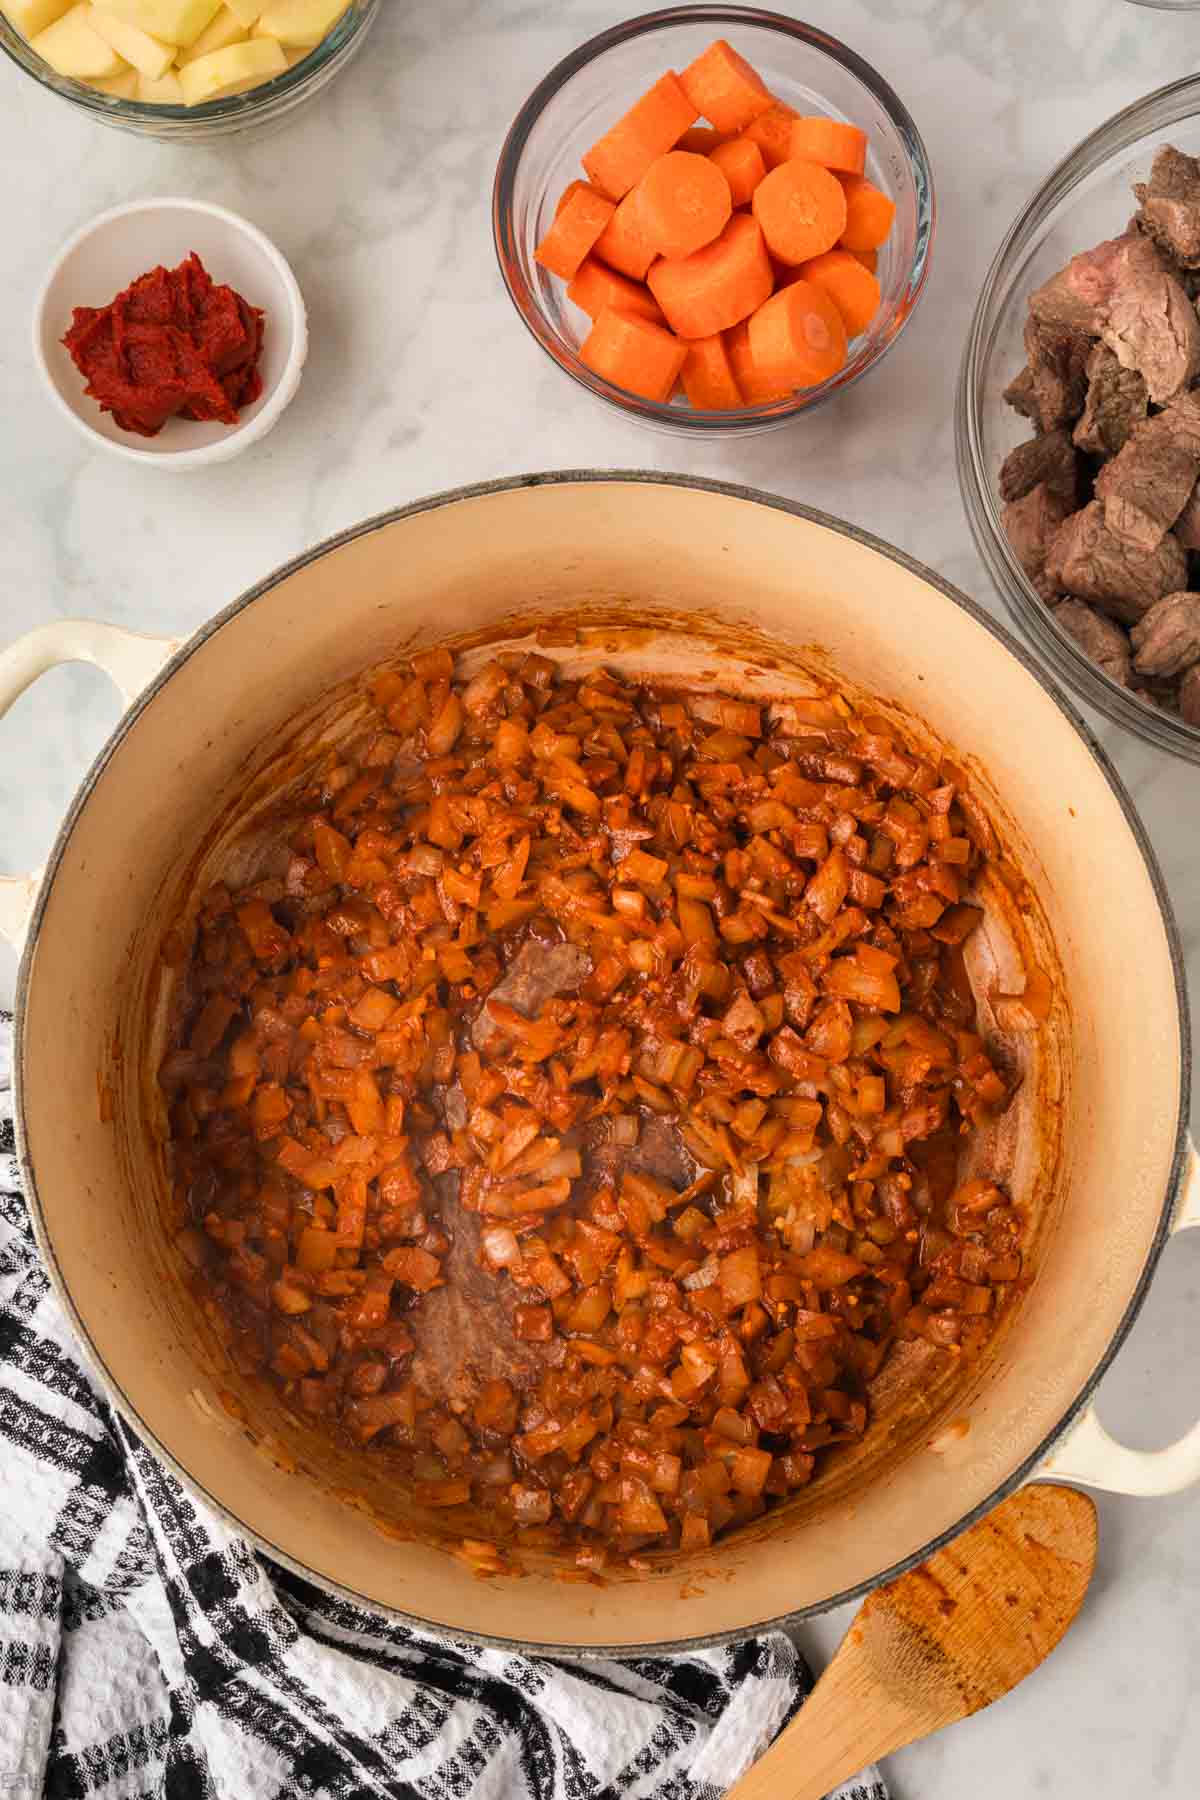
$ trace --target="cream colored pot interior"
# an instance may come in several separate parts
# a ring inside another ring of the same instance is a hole
[[[740,1630],[844,1594],[926,1546],[991,1496],[1052,1433],[1102,1362],[1137,1287],[1160,1226],[1176,1140],[1182,1051],[1169,943],[1149,875],[1115,795],[1079,737],[1033,676],[977,622],[916,573],[827,526],[742,496],[648,481],[599,480],[508,488],[433,506],[366,531],[294,571],[213,630],[153,695],[111,754],[74,824],[45,902],[27,983],[22,1078],[25,1136],[44,1236],[98,1361],[141,1424],[193,1480],[279,1555],[371,1601],[455,1629],[562,1647],[636,1646]],[[142,1078],[162,1027],[161,935],[203,843],[207,874],[223,854],[217,837],[298,718],[364,668],[444,637],[504,638],[565,612],[581,625],[579,645],[556,654],[778,694],[828,670],[946,741],[998,797],[1008,851],[1031,885],[1019,903],[1036,947],[1057,969],[1065,993],[1026,1085],[1027,1122],[1012,1181],[1041,1220],[1038,1277],[991,1355],[948,1404],[935,1397],[871,1440],[869,1477],[846,1464],[787,1510],[692,1563],[599,1587],[561,1583],[547,1571],[481,1582],[447,1550],[378,1527],[388,1497],[347,1463],[331,1470],[333,1484],[363,1492],[360,1509],[335,1498],[281,1418],[258,1406],[259,1439],[233,1422],[218,1395],[238,1384],[220,1370],[173,1264],[155,1111]],[[1138,946],[1138,981],[1124,978],[1128,945]]]

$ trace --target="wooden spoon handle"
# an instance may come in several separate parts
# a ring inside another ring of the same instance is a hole
[[[1087,1497],[1071,1489],[1041,1483],[1018,1492],[952,1544],[933,1554],[925,1563],[867,1597],[838,1652],[796,1718],[761,1759],[726,1796],[726,1800],[819,1800],[871,1762],[973,1713],[1010,1691],[1050,1654],[1079,1611],[1094,1567],[1097,1543],[1095,1507]]]
[[[898,1705],[879,1689],[862,1664],[832,1665],[795,1718],[760,1759],[726,1795],[726,1800],[822,1800],[834,1789],[872,1763],[912,1740],[914,1733],[912,1708],[904,1702]]]

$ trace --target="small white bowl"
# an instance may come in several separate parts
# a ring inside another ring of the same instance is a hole
[[[36,300],[33,321],[33,352],[52,401],[92,445],[133,463],[170,470],[189,470],[230,460],[262,439],[275,426],[297,391],[308,352],[307,311],[294,274],[281,253],[256,227],[232,212],[202,201],[173,198],[132,202],[103,213],[68,240],[50,268]],[[62,342],[76,306],[103,307],[140,275],[161,264],[173,268],[194,250],[216,282],[229,284],[266,315],[261,398],[242,411],[237,425],[171,419],[152,440],[124,431],[84,392],[84,382]]]

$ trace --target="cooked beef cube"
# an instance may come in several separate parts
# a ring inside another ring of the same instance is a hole
[[[1200,727],[1200,664],[1195,664],[1187,671],[1180,685],[1178,693],[1180,714],[1187,723]]]
[[[1081,601],[1068,599],[1054,611],[1055,620],[1102,671],[1121,686],[1129,686],[1131,678],[1131,656],[1128,636],[1122,628]]]
[[[1182,394],[1169,404],[1161,414],[1155,416],[1157,420],[1170,421],[1172,431],[1178,441],[1187,448],[1190,453],[1200,459],[1200,391]]]
[[[1129,230],[1138,232],[1157,242],[1157,246],[1170,272],[1179,282],[1188,298],[1194,303],[1200,298],[1200,268],[1190,268],[1182,265],[1171,255],[1167,246],[1160,240],[1156,240],[1154,232],[1150,229],[1142,215],[1138,213],[1130,223]]]
[[[1082,412],[1086,398],[1086,366],[1091,347],[1091,339],[1069,327],[1052,322],[1043,322],[1031,315],[1026,322],[1024,339],[1031,370],[1038,425],[1047,432],[1072,423]]]
[[[1200,476],[1200,409],[1191,395],[1184,395],[1178,403],[1137,427],[1122,450],[1100,471],[1095,484],[1095,496],[1104,502],[1106,525],[1115,536],[1142,550],[1153,551],[1184,509]]]
[[[1096,482],[1095,495],[1104,502],[1107,527],[1118,538],[1141,551],[1152,552],[1173,525],[1194,489],[1200,466],[1183,448],[1167,439],[1140,442],[1135,438],[1102,471]]]
[[[1166,596],[1151,607],[1130,633],[1135,652],[1134,664],[1141,675],[1167,678],[1181,674],[1200,660],[1200,594],[1179,592]]]
[[[676,1120],[648,1114],[642,1117],[637,1142],[632,1145],[614,1143],[609,1128],[611,1121],[602,1117],[590,1125],[584,1155],[584,1192],[590,1193],[600,1188],[620,1189],[623,1170],[630,1169],[644,1173],[680,1193],[693,1182],[700,1170],[683,1141]]]
[[[1130,691],[1144,703],[1176,717],[1180,712],[1179,678],[1166,679],[1145,677],[1136,678]]]
[[[945,1361],[948,1352],[923,1339],[918,1338],[909,1340],[898,1339],[876,1374],[867,1381],[866,1390],[873,1413],[877,1416],[896,1417],[905,1403],[929,1394],[933,1380]]]
[[[540,1297],[536,1290],[520,1290],[508,1281],[499,1282],[483,1263],[482,1234],[486,1221],[462,1207],[458,1200],[459,1176],[452,1172],[437,1178],[441,1222],[451,1241],[440,1270],[445,1284],[422,1296],[420,1305],[404,1316],[415,1341],[411,1369],[417,1384],[430,1396],[446,1400],[453,1412],[467,1410],[485,1382],[502,1378],[523,1387],[533,1381],[541,1367],[561,1363],[565,1348],[561,1339],[545,1345],[526,1342],[517,1336],[513,1311],[521,1301]]]
[[[1174,533],[1186,550],[1193,552],[1200,552],[1200,483],[1193,490],[1173,527]]]
[[[1087,391],[1084,411],[1074,430],[1074,443],[1079,449],[1104,457],[1116,455],[1123,447],[1133,427],[1146,419],[1148,408],[1148,394],[1144,377],[1135,369],[1125,369],[1113,351],[1098,342],[1091,350],[1086,367]]]
[[[1124,367],[1139,370],[1145,378],[1151,400],[1161,404],[1180,392],[1200,369],[1200,320],[1177,279],[1169,273],[1153,241],[1137,233],[1128,233],[1080,254],[1029,298],[1031,318],[1044,328],[1102,337]],[[1027,350],[1036,379],[1040,362],[1061,371],[1063,350],[1051,356],[1047,347],[1039,358],[1030,347],[1027,330]],[[1053,419],[1054,425],[1078,416],[1079,409]],[[1046,425],[1046,397],[1038,390]]]
[[[1113,299],[1118,292],[1164,271],[1163,262],[1153,242],[1137,233],[1127,233],[1121,237],[1108,240],[1072,258],[1069,264],[1029,296],[1030,313],[1042,323],[1059,325],[1095,337],[1104,330]]]
[[[1200,161],[1166,144],[1155,155],[1149,182],[1136,185],[1134,190],[1142,206],[1140,218],[1145,229],[1176,263],[1187,269],[1200,268]]]
[[[698,1169],[694,1159],[684,1143],[675,1120],[647,1114],[642,1117],[636,1153],[636,1162],[645,1172],[661,1182],[681,1190],[687,1187],[696,1177]]]
[[[444,1121],[451,1132],[465,1129],[468,1121],[470,1109],[466,1096],[460,1084],[457,1081],[441,1090],[440,1096]]]
[[[1143,551],[1115,536],[1106,525],[1103,501],[1096,500],[1064,521],[1050,546],[1046,562],[1046,579],[1075,596],[1092,601],[1121,622],[1132,625],[1164,594],[1178,591],[1186,581],[1187,557],[1177,539],[1168,531],[1154,551]]]
[[[1007,404],[1023,416],[1040,425],[1040,408],[1033,369],[1028,363],[1004,391],[1004,399]]]
[[[1043,599],[1049,599],[1057,591],[1046,575],[1046,561],[1048,548],[1071,509],[1042,482],[1029,492],[1005,507],[1002,518],[1005,533],[1027,577]]]
[[[1200,317],[1178,280],[1167,272],[1140,275],[1114,294],[1102,334],[1103,340],[1116,354],[1124,367],[1139,370],[1145,379],[1150,399],[1157,404],[1164,404],[1185,390],[1200,370]]]
[[[1018,501],[1039,485],[1043,485],[1071,511],[1079,504],[1079,458],[1068,432],[1061,427],[1020,444],[1009,454],[1001,468],[999,480],[1001,498],[1007,502]]]
[[[591,972],[591,962],[586,952],[567,942],[552,944],[526,943],[499,983],[491,990],[488,999],[503,1002],[530,1019],[537,1018],[549,999],[577,991]],[[476,1048],[482,1049],[501,1033],[501,1026],[491,1017],[486,1000],[474,1024],[472,1036]]]

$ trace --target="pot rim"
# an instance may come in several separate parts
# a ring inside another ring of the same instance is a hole
[[[532,1655],[592,1661],[610,1658],[690,1653],[788,1627],[854,1601],[911,1569],[973,1525],[1028,1480],[1086,1406],[1125,1341],[1142,1306],[1168,1237],[1186,1157],[1192,1050],[1185,966],[1178,926],[1160,866],[1134,803],[1113,763],[1072,701],[1053,683],[1031,652],[969,597],[914,558],[860,528],[809,506],[740,484],[649,470],[568,469],[511,476],[446,490],[373,516],[311,547],[250,588],[203,625],[180,646],[123,715],[76,792],[47,858],[19,968],[14,1015],[13,1081],[16,1152],[39,1253],[86,1358],[120,1417],[190,1491],[274,1562],[316,1587],[357,1607],[444,1638]],[[381,1604],[300,1562],[241,1519],[187,1471],[149,1428],[100,1355],[62,1275],[49,1238],[24,1130],[24,1021],[39,936],[51,887],[77,822],[108,763],[151,702],[193,655],[257,600],[315,561],[370,533],[460,502],[529,488],[615,483],[676,487],[761,505],[831,530],[884,557],[923,580],[972,618],[1038,682],[1083,742],[1116,798],[1148,873],[1165,931],[1174,980],[1181,1038],[1180,1087],[1173,1158],[1157,1229],[1126,1309],[1097,1366],[1055,1426],[995,1490],[950,1527],[883,1571],[821,1601],[731,1630],[634,1645],[574,1646],[447,1628],[413,1613]]]

